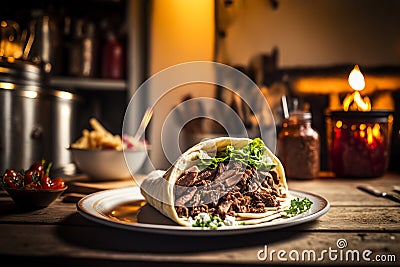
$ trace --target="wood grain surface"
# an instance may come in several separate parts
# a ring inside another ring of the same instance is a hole
[[[197,237],[169,235],[122,230],[102,225],[86,219],[77,212],[76,203],[63,201],[63,195],[47,208],[31,211],[20,211],[4,191],[0,191],[0,255],[3,260],[11,259],[16,263],[23,263],[64,266],[224,266],[270,266],[295,265],[352,266],[356,265],[375,266],[398,266],[400,259],[400,204],[386,199],[372,196],[357,189],[357,185],[368,183],[382,190],[392,191],[395,186],[400,186],[400,174],[389,173],[382,177],[371,179],[357,179],[324,177],[308,181],[288,180],[289,189],[320,194],[329,200],[331,207],[326,214],[314,221],[284,229],[228,236]],[[86,194],[78,186],[93,188],[90,192],[134,185],[134,181],[126,183],[122,182],[108,183],[109,188],[80,180],[72,193]],[[336,260],[328,257],[329,249],[336,250]],[[372,251],[366,261],[360,255],[366,250]],[[341,249],[337,246],[340,240],[346,240],[347,246]],[[300,254],[298,260],[294,260],[296,250]],[[361,258],[357,260],[352,258],[357,252]],[[376,256],[385,258],[386,262],[378,261]],[[278,251],[286,254],[278,258]],[[317,253],[314,258],[310,251]],[[322,258],[321,252],[327,251]],[[267,250],[268,257],[264,257]],[[275,251],[270,258],[271,251]],[[303,252],[305,259],[301,259]]]

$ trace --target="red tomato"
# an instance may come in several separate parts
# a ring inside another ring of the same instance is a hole
[[[3,181],[8,187],[13,188],[17,188],[20,186],[21,180],[19,176],[17,171],[13,169],[7,169],[3,175]]]
[[[63,179],[64,178],[58,177],[52,180],[52,182],[51,189],[61,189],[65,187],[65,183]]]
[[[51,188],[52,182],[49,176],[45,174],[43,174],[40,182],[42,190],[43,189],[49,189]]]
[[[29,170],[26,171],[24,177],[24,181],[25,185],[27,185],[33,182],[35,181],[33,180],[36,180],[39,175],[39,173],[37,171],[29,169]]]
[[[29,170],[32,170],[40,172],[44,172],[44,166],[43,161],[34,163],[30,166]]]

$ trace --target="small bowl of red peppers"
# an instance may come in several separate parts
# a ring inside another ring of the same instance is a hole
[[[44,208],[48,206],[58,198],[67,188],[67,186],[63,178],[59,177],[52,179],[49,174],[50,170],[52,164],[42,160],[42,161],[34,163],[26,170],[18,170],[10,168],[5,170],[0,180],[0,185],[10,196],[19,207],[24,208],[31,209]]]

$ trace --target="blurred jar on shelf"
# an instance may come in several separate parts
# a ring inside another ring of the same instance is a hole
[[[68,62],[68,75],[80,77],[94,77],[97,75],[96,62],[98,50],[98,43],[95,24],[91,21],[86,21],[82,18],[78,18],[72,21],[72,30],[71,37],[66,45],[67,46]]]
[[[312,114],[309,112],[299,110],[295,110],[283,121],[282,128],[278,135],[278,155],[285,169],[285,173],[288,178],[303,179],[312,179],[317,178],[320,168],[320,134],[311,126]]]
[[[28,60],[42,67],[45,74],[59,74],[60,68],[60,61],[61,57],[60,52],[61,46],[59,29],[53,13],[40,9],[33,9],[31,13],[32,18],[29,24],[29,31],[32,35],[33,38],[27,40],[25,51]]]
[[[109,30],[107,33],[105,42],[102,51],[102,78],[109,79],[123,79],[124,77],[125,57],[125,53],[124,48],[121,42],[117,37],[115,33]]]

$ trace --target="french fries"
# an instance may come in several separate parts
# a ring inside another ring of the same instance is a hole
[[[71,145],[72,148],[85,149],[108,149],[123,150],[123,143],[120,135],[114,135],[104,128],[104,126],[95,118],[90,118],[89,122],[93,130],[89,131],[87,128],[82,131],[82,136]]]

